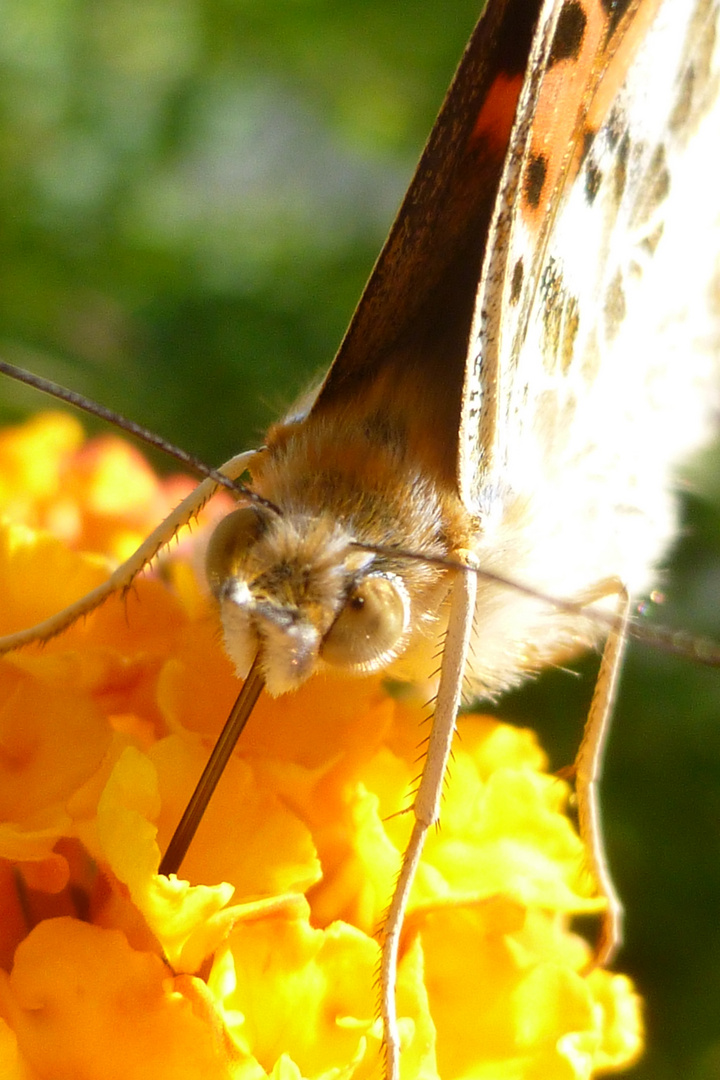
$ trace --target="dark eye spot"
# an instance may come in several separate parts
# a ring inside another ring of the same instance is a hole
[[[515,304],[519,299],[522,287],[524,273],[523,262],[522,258],[519,258],[516,263],[513,269],[511,284],[510,304]]]
[[[547,160],[543,155],[537,154],[532,156],[528,162],[525,177],[524,189],[527,201],[532,208],[536,208],[539,205],[547,173]]]
[[[549,58],[550,67],[561,60],[570,59],[577,59],[580,53],[587,23],[587,18],[581,4],[576,0],[567,0],[562,9],[558,20]]]

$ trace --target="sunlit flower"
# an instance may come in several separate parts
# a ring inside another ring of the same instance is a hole
[[[380,927],[412,821],[402,810],[413,780],[424,709],[389,697],[380,679],[348,680],[317,677],[291,697],[260,701],[182,867],[183,880],[158,876],[158,863],[239,688],[221,648],[214,610],[192,568],[193,546],[184,541],[162,567],[51,642],[6,656],[0,666],[0,1075],[11,1080],[216,1080],[380,1077],[381,1061],[376,978]],[[585,1078],[631,1063],[641,1048],[638,1001],[625,977],[588,968],[589,947],[569,929],[572,915],[598,911],[578,838],[565,815],[566,784],[543,771],[545,762],[532,734],[474,714],[463,718],[440,830],[430,835],[406,919],[397,989],[404,1080]],[[52,414],[0,437],[0,491],[7,514],[0,537],[0,633],[32,625],[95,585],[187,490],[185,481],[157,481],[139,455],[114,438],[84,444],[75,422]]]

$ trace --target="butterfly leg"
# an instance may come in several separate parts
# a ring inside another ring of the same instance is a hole
[[[627,638],[630,608],[630,598],[624,585],[615,578],[598,584],[586,602],[593,602],[614,593],[618,596],[618,621],[611,630],[605,646],[588,716],[573,768],[577,805],[579,828],[593,875],[600,891],[607,902],[599,937],[596,943],[593,964],[601,966],[610,962],[622,940],[623,909],[609,870],[602,827],[599,794],[599,787],[605,751]]]
[[[131,557],[117,568],[106,581],[61,611],[34,626],[0,638],[0,655],[34,642],[46,641],[66,629],[76,621],[99,607],[110,595],[128,589],[135,578],[152,560],[199,511],[218,489],[218,485],[211,479],[207,479],[196,487],[161,524],[156,528]],[[257,451],[250,451],[234,457],[219,470],[231,479],[237,479],[247,470]]]
[[[455,719],[460,705],[464,670],[472,627],[477,587],[477,576],[471,572],[459,572],[452,586],[448,626],[443,652],[438,691],[426,759],[413,807],[415,820],[410,840],[404,853],[400,870],[382,932],[382,951],[380,969],[381,1014],[383,1023],[386,1058],[386,1073],[388,1080],[398,1080],[400,1068],[400,1048],[395,997],[398,955],[404,917],[415,874],[421,857],[427,830],[438,821],[443,783],[455,728]]]

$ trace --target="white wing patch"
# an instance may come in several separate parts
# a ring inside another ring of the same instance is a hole
[[[716,177],[709,166],[717,157],[718,9],[717,0],[665,0],[598,132],[587,138],[580,172],[557,197],[543,258],[529,274],[530,234],[524,229],[519,198],[511,235],[499,356],[500,408],[495,456],[496,472],[487,501],[494,509],[479,556],[481,565],[554,596],[577,596],[605,578],[618,577],[635,593],[649,587],[654,566],[674,532],[673,467],[706,439],[717,407],[718,308],[713,306],[720,238]],[[558,616],[518,597],[502,606],[493,586],[480,587],[474,653],[484,659],[478,680],[498,683],[498,672],[510,673],[510,661],[531,666],[563,655],[563,634],[558,632]],[[512,331],[523,308],[528,315],[518,337]],[[568,626],[565,645],[578,640],[578,625]],[[504,640],[504,655],[491,641]]]

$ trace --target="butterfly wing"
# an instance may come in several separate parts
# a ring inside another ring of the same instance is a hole
[[[489,241],[475,316],[475,336],[466,380],[460,453],[460,486],[466,503],[477,507],[487,525],[483,564],[552,595],[575,596],[608,576],[618,576],[634,590],[645,588],[652,568],[672,532],[674,512],[668,492],[673,465],[706,435],[717,383],[714,350],[717,332],[707,294],[716,273],[719,200],[711,169],[716,144],[718,71],[717,0],[666,0],[611,9],[568,0],[543,13],[514,128]],[[542,653],[543,630],[521,630]]]
[[[351,406],[354,422],[382,405],[385,412],[395,412],[394,421],[411,454],[447,486],[456,486],[458,451],[458,425],[473,311],[487,236],[505,160],[507,146],[540,6],[538,0],[500,0],[490,5],[471,38],[408,191],[335,360],[312,408],[316,416]]]

